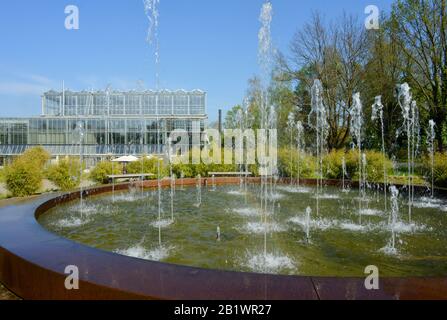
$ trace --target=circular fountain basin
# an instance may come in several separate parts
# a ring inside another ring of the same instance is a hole
[[[184,191],[177,185],[174,201],[174,222],[170,221],[170,189],[163,190],[163,223],[159,224],[156,196],[151,190],[128,192],[129,185],[117,185],[114,197],[109,186],[93,189],[86,192],[85,207],[79,211],[79,192],[57,197],[46,196],[0,209],[0,281],[22,298],[93,299],[128,298],[137,299],[384,299],[447,298],[446,261],[446,216],[443,199],[416,202],[413,224],[409,224],[406,217],[405,200],[401,199],[400,223],[396,229],[397,240],[396,251],[389,250],[390,231],[384,211],[383,194],[370,192],[362,205],[362,222],[360,222],[356,192],[341,192],[329,186],[320,202],[320,213],[316,215],[314,194],[312,186],[299,189],[282,184],[275,193],[275,213],[267,217],[267,259],[264,254],[264,228],[259,215],[256,183],[249,185],[247,194],[239,191],[238,179],[215,179],[220,186],[213,192],[211,186],[202,188],[202,206],[196,204],[195,187],[195,180],[184,180]],[[369,265],[377,265],[381,277],[379,290],[365,290],[363,269]],[[64,285],[66,265],[79,266],[80,290],[66,290]],[[305,212],[308,205],[313,209],[309,226],[311,239],[306,240]],[[221,232],[220,242],[216,238],[217,226]],[[149,181],[145,187],[152,188],[157,184]],[[160,229],[162,246],[158,246]],[[169,180],[162,183],[168,188]],[[37,223],[35,215],[44,227]]]
[[[406,277],[411,276],[445,276],[447,272],[447,200],[437,199],[417,198],[410,223],[406,198],[399,199],[400,212],[394,229],[396,240],[394,249],[391,244],[392,228],[389,222],[390,214],[385,208],[383,193],[370,190],[365,199],[359,202],[358,191],[342,192],[336,187],[327,187],[321,197],[317,214],[314,187],[300,187],[279,184],[273,196],[274,200],[267,216],[267,224],[263,223],[258,184],[249,184],[246,194],[238,185],[218,186],[215,190],[211,186],[201,188],[201,206],[197,204],[195,187],[176,188],[171,212],[170,188],[162,190],[162,212],[160,221],[158,217],[158,192],[150,190],[140,191],[139,187],[130,191],[87,198],[81,213],[79,202],[72,202],[55,207],[40,217],[39,222],[50,231],[69,239],[99,249],[137,258],[199,268],[244,272],[253,272],[288,275],[352,277],[363,276],[366,265],[374,265],[378,267],[382,276]],[[313,209],[308,223],[305,212],[308,206]],[[266,256],[264,253],[264,239],[266,235]],[[309,227],[309,240],[305,234]],[[221,230],[217,240],[217,228]]]

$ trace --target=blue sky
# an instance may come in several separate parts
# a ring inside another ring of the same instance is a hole
[[[145,41],[148,24],[144,13],[142,0],[17,0],[2,3],[0,14],[0,32],[2,45],[0,51],[0,116],[27,116],[40,114],[40,96],[43,91],[52,88],[61,88],[63,79],[68,88],[76,90],[87,89],[103,89],[109,84],[118,89],[137,89],[137,82],[142,79],[146,88],[155,88],[153,53]],[[160,75],[161,87],[171,89],[202,89],[208,92],[208,109],[210,121],[216,120],[218,108],[227,110],[242,100],[247,87],[247,80],[259,72],[257,61],[257,35],[259,28],[258,18],[263,0],[160,0],[160,52],[161,56]],[[337,18],[343,11],[365,17],[364,10],[367,5],[373,4],[386,11],[390,8],[392,0],[272,0],[274,15],[272,27],[274,46],[285,53],[294,34],[315,10],[322,12],[328,20]],[[80,30],[65,30],[65,5],[76,4],[80,11]]]

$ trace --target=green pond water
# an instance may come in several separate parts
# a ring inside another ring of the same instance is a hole
[[[169,188],[162,191],[162,222],[158,223],[157,191],[141,191],[135,189],[125,193],[108,194],[85,199],[82,211],[78,201],[58,206],[41,217],[38,221],[50,231],[77,242],[100,249],[138,258],[196,267],[226,270],[283,274],[323,276],[364,276],[365,266],[376,265],[382,276],[447,276],[447,200],[416,197],[412,215],[413,219],[409,224],[407,200],[403,195],[399,197],[399,221],[394,227],[396,234],[395,250],[390,249],[391,229],[389,222],[390,213],[385,211],[385,203],[382,192],[368,190],[366,201],[359,202],[357,190],[342,192],[338,189],[327,186],[320,202],[320,213],[316,213],[315,188],[301,188],[279,185],[274,195],[274,213],[267,216],[267,224],[263,223],[260,207],[259,185],[248,185],[248,193],[240,192],[239,186],[218,187],[215,191],[207,187],[202,187],[202,204],[198,207],[195,187],[176,188],[174,200],[174,223],[171,219],[171,200]],[[310,240],[306,240],[306,207],[313,209],[309,226]],[[264,230],[267,230],[267,255],[264,255]],[[221,233],[220,241],[216,240],[218,226]],[[360,216],[359,205],[362,209]]]

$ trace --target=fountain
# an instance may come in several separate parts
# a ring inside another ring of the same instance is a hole
[[[160,60],[159,47],[158,31],[159,23],[159,13],[158,8],[160,0],[143,0],[145,14],[149,22],[149,26],[147,36],[147,40],[148,44],[154,46],[155,69],[156,85],[157,91],[159,88],[159,64]]]
[[[171,209],[171,221],[174,221],[174,200],[175,194],[176,180],[176,176],[173,174],[172,173],[170,180],[170,191]]]
[[[407,171],[408,179],[407,177],[408,200],[408,214],[410,225],[412,221],[412,213],[414,198],[414,170],[415,158],[418,150],[420,137],[419,132],[419,115],[416,103],[412,98],[409,85],[406,82],[398,87],[398,101],[404,121],[403,126],[397,130],[396,135],[398,138],[404,131],[407,139]]]
[[[429,130],[427,136],[428,136],[427,140],[428,150],[430,154],[431,168],[431,197],[433,200],[434,196],[434,156],[435,148],[434,144],[435,138],[435,128],[436,124],[435,124],[434,120],[430,120],[429,123]]]
[[[76,125],[75,133],[77,138],[77,142],[79,146],[80,170],[79,174],[80,190],[80,206],[81,220],[83,217],[84,211],[84,207],[83,200],[84,194],[82,182],[83,168],[84,143],[84,137],[85,133],[84,124],[82,121],[78,121]]]
[[[215,176],[213,173],[212,178],[212,189],[210,190],[215,191],[216,191],[216,187]]]
[[[345,192],[347,191],[345,184],[346,172],[346,161],[345,156],[343,156],[342,161],[342,191]]]
[[[297,135],[296,139],[297,147],[298,158],[297,161],[297,186],[300,187],[300,181],[301,175],[300,177],[301,169],[301,158],[305,143],[304,140],[304,127],[301,121],[297,121],[296,125]]]
[[[243,173],[242,173],[244,169],[243,160],[243,156],[244,142],[243,139],[239,145],[239,151],[238,149],[239,154],[242,158],[239,164],[239,170],[240,174],[239,179],[239,184],[240,190],[242,193],[244,188]],[[238,123],[240,132],[241,132],[241,136],[243,134],[244,126],[244,112],[242,109],[238,109],[236,116],[236,122]]]
[[[293,184],[293,151],[292,153],[293,147],[293,135],[295,127],[295,117],[293,112],[292,112],[288,114],[287,128],[290,134],[290,150],[289,148],[290,154],[290,186],[294,185]]]
[[[381,96],[377,96],[376,98],[375,96],[375,102],[372,107],[372,121],[377,121],[375,120],[379,119],[381,127],[381,133],[382,153],[385,158],[386,157],[385,144],[385,133],[384,124],[383,109],[382,98]],[[384,181],[384,187],[383,189],[384,193],[385,213],[387,210],[387,194],[388,182],[387,171],[386,166],[384,161],[383,169]]]
[[[396,249],[396,227],[398,220],[399,210],[398,197],[399,193],[398,189],[394,186],[390,186],[391,200],[391,219],[390,226],[392,235],[391,242],[389,246],[389,253],[394,254],[396,254],[397,250]]]
[[[267,88],[271,74],[272,53],[271,26],[273,10],[272,4],[267,0],[262,7],[259,19],[261,23],[261,27],[258,34],[258,39],[259,47],[258,54],[261,71],[261,85],[263,87],[259,102],[261,117],[261,129],[267,130],[269,126],[269,122],[268,118],[269,114],[269,96]],[[265,267],[267,263],[267,227],[268,205],[269,196],[268,193],[268,178],[266,170],[267,164],[261,163],[261,169],[264,173],[261,177],[261,190],[260,194],[262,219],[264,226],[264,248],[263,252],[264,266]],[[266,147],[267,140],[260,142]]]
[[[221,241],[221,233],[220,226],[217,227],[216,235],[216,239],[217,241]]]
[[[361,205],[372,192],[367,186],[367,158],[362,147],[362,106],[359,93],[353,96],[351,132],[359,152],[359,195],[347,193],[340,197],[339,187],[323,186],[323,157],[326,151],[329,125],[327,111],[323,101],[323,86],[319,80],[315,80],[312,89],[311,111],[307,119],[316,134],[315,149],[317,160],[317,187],[309,186],[309,194],[277,188],[279,181],[277,166],[263,162],[260,191],[245,197],[245,203],[228,191],[235,187],[221,185],[212,175],[212,188],[202,188],[202,178],[188,180],[184,186],[184,172],[180,174],[182,192],[176,192],[176,181],[171,162],[171,138],[164,144],[157,125],[157,181],[147,181],[157,192],[157,200],[152,207],[144,197],[135,197],[131,203],[110,202],[110,194],[94,196],[88,201],[94,209],[88,224],[68,224],[65,217],[73,211],[71,203],[60,205],[40,217],[41,223],[47,228],[66,237],[100,249],[150,260],[161,260],[167,263],[206,268],[284,274],[322,276],[361,276],[366,258],[375,259],[384,275],[445,275],[445,265],[433,263],[447,254],[447,246],[441,246],[447,239],[447,218],[440,208],[433,208],[433,214],[423,216],[421,208],[414,208],[414,224],[409,225],[399,221],[399,191],[393,186],[388,190],[391,194],[391,210],[387,216],[373,213],[382,212],[387,202],[371,201],[369,219],[361,225],[354,224],[351,212],[357,212],[357,199]],[[276,129],[278,115],[269,95],[266,79],[270,73],[272,4],[268,1],[263,4],[260,20],[262,24],[259,36],[261,66],[265,72],[259,103],[261,112],[261,130]],[[408,104],[411,122],[407,129],[409,140],[409,176],[414,175],[414,159],[418,152],[418,117],[416,105],[411,100]],[[291,112],[288,121],[291,151],[295,140],[298,156],[297,184],[300,185],[301,153],[305,150],[303,122],[295,120]],[[389,241],[389,230],[391,230],[390,252],[396,252],[398,234],[418,231],[418,237],[411,238],[411,246],[402,246],[399,251],[405,251],[406,258],[400,261],[398,255],[378,254],[378,243]],[[144,1],[153,25],[158,26],[157,1]],[[382,125],[382,152],[385,153],[381,99],[376,98],[373,112]],[[169,161],[169,174],[162,189],[162,169],[158,157],[166,153]],[[248,126],[247,110],[238,112],[238,124],[241,130]],[[290,222],[301,225],[305,234],[305,241],[296,242],[297,234]],[[162,220],[164,198],[171,203],[171,219]],[[165,242],[174,246],[167,248],[162,245],[162,228],[170,226]],[[158,239],[158,248],[148,253],[144,247],[145,243],[155,243]],[[83,124],[80,124],[80,157],[83,162]],[[145,228],[149,216],[155,221],[158,213],[158,220],[152,229]],[[346,160],[343,156],[343,190],[345,192]],[[335,194],[332,198],[323,194],[323,188]],[[314,201],[314,194],[317,200],[316,210],[308,206]],[[240,163],[240,171],[248,170],[247,163]],[[144,155],[144,142],[140,136],[141,155]],[[110,237],[112,225],[118,237]],[[293,155],[291,161],[291,185],[293,178]],[[409,185],[410,200],[415,190]],[[400,100],[407,106],[405,93]],[[265,147],[272,141],[260,140]],[[328,254],[327,248],[331,249],[338,254]],[[174,199],[178,210],[174,217]],[[384,167],[385,189],[388,184]],[[351,259],[346,265],[346,255]],[[121,250],[126,246],[133,250]],[[432,137],[430,146],[434,151]],[[83,194],[81,186],[81,209]],[[226,230],[223,239],[221,230]],[[430,123],[432,132],[435,124]],[[293,217],[299,211],[300,217]],[[170,178],[170,188],[166,182]]]
[[[329,126],[327,120],[327,113],[323,101],[323,88],[320,80],[316,79],[311,89],[311,111],[308,117],[308,122],[311,127],[315,129],[316,133],[316,147],[317,169],[317,179],[316,202],[316,215],[319,216],[320,210],[320,199],[323,189],[323,158],[326,148],[326,141],[329,132],[328,130]],[[312,125],[312,116],[315,116],[314,123]]]
[[[311,217],[312,209],[309,207],[307,207],[306,210],[306,240],[308,244],[310,241],[310,229]]]
[[[184,173],[183,170],[180,174],[181,184],[181,189],[183,192],[184,188]]]
[[[363,185],[362,192],[362,201],[365,202],[366,200],[366,195],[367,177],[367,158],[365,153],[362,153],[362,179],[361,177],[364,187]]]
[[[202,204],[202,182],[201,175],[199,174],[196,179],[197,180],[196,183],[196,207],[200,207]]]
[[[362,134],[361,136],[363,123],[362,104],[360,98],[360,93],[353,94],[353,102],[352,106],[350,110],[351,120],[351,124],[350,128],[352,137],[355,139],[358,150],[358,164],[359,186],[359,213],[360,225],[362,222],[362,203],[364,200],[364,194],[365,184],[363,171],[362,158]]]

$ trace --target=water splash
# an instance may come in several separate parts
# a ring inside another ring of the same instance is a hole
[[[431,165],[431,198],[434,198],[434,156],[435,148],[434,144],[435,138],[435,128],[436,124],[435,124],[434,120],[430,120],[429,123],[429,130],[427,134],[427,140],[428,150],[430,155]]]
[[[154,53],[156,69],[156,85],[157,91],[159,88],[159,64],[160,60],[159,47],[158,31],[159,23],[159,12],[158,8],[159,6],[160,0],[143,0],[145,14],[149,22],[149,25],[146,40],[150,46],[154,45]]]
[[[80,190],[80,209],[81,219],[83,218],[84,212],[83,213],[84,202],[83,204],[84,193],[82,181],[83,169],[84,144],[84,139],[85,133],[84,122],[80,121],[79,120],[76,124],[75,134],[77,143],[78,143],[80,152],[79,158],[80,158],[80,170],[79,174]]]
[[[367,209],[362,209],[361,215],[362,214],[364,216],[381,216],[385,213],[382,211],[377,209],[373,209],[365,208]]]
[[[164,229],[170,226],[174,223],[174,220],[170,219],[160,219],[162,220],[157,220],[151,223],[151,226],[155,228],[160,229],[158,228]]]
[[[260,222],[248,222],[246,225],[241,228],[242,233],[253,234],[257,234],[274,233],[285,232],[287,229],[283,226],[275,222],[266,222],[268,223]]]
[[[347,189],[346,188],[345,181],[347,169],[346,171],[346,160],[344,156],[343,155],[342,162],[342,191],[345,192],[346,192]]]
[[[382,98],[381,96],[377,96],[376,98],[375,96],[375,102],[372,107],[372,118],[371,116],[372,121],[377,121],[375,120],[379,119],[381,127],[382,150],[382,153],[384,157],[386,156],[385,143],[385,133],[384,122],[383,109],[384,107],[382,103]],[[383,165],[384,185],[384,193],[385,213],[387,210],[387,196],[388,180],[386,167],[385,160]]]
[[[115,253],[126,256],[147,260],[154,261],[160,261],[164,260],[169,257],[169,255],[173,248],[171,247],[159,246],[151,250],[146,249],[145,247],[140,244],[123,250],[116,250]]]
[[[316,133],[317,174],[316,207],[316,214],[319,215],[320,211],[320,196],[323,190],[323,157],[325,150],[326,142],[329,132],[329,127],[327,119],[327,111],[323,101],[323,88],[320,80],[316,79],[311,89],[311,111],[308,117],[308,124],[315,129]]]
[[[271,33],[271,26],[273,15],[273,7],[270,1],[266,1],[263,5],[261,11],[259,19],[261,23],[261,27],[258,34],[258,44],[259,42],[258,55],[259,63],[261,67],[262,71],[263,80],[266,81],[270,76],[271,65],[272,63],[273,51]]]
[[[293,151],[292,153],[293,147],[293,136],[295,128],[295,116],[293,112],[292,112],[288,114],[287,129],[289,131],[290,135],[290,157],[289,161],[290,161],[289,165],[290,175],[290,186],[294,185],[293,184]]]
[[[416,102],[412,100],[411,90],[408,84],[404,83],[398,87],[398,103],[401,109],[401,113],[404,120],[403,126],[396,131],[396,136],[399,137],[404,131],[407,138],[407,173],[408,177],[407,181],[408,193],[408,210],[409,222],[411,225],[412,219],[412,210],[414,199],[414,181],[415,159],[416,155],[418,152],[420,136],[419,117],[419,111]]]
[[[352,136],[355,140],[358,151],[358,163],[359,185],[359,198],[364,198],[364,194],[365,182],[363,179],[362,150],[362,140],[363,114],[363,108],[360,97],[360,93],[355,93],[353,96],[353,103],[351,108],[349,111],[351,118],[351,124],[350,128]],[[359,213],[360,225],[362,222],[362,217],[361,213],[362,207],[362,201],[359,201]]]
[[[307,216],[297,216],[289,219],[288,221],[291,223],[298,225],[302,227],[305,232],[306,230],[309,225],[309,229],[313,229],[318,230],[325,231],[332,228],[336,228],[337,226],[337,221],[330,220],[325,218],[311,219],[307,222]]]
[[[306,212],[306,240],[309,244],[310,236],[310,227],[311,217],[312,209],[309,207],[307,207]]]
[[[86,218],[80,219],[82,218],[70,217],[72,218],[68,218],[60,220],[52,225],[58,228],[76,228],[84,225],[89,223],[90,222],[89,219],[84,219]]]
[[[391,188],[390,186],[391,200],[391,221],[390,226],[392,234],[392,235],[390,246],[394,252],[395,251],[396,235],[396,226],[398,221],[399,209],[398,199],[399,193],[398,189],[394,186],[392,186]]]
[[[301,154],[305,147],[304,132],[304,127],[302,122],[297,120],[296,127],[297,134],[296,138],[297,150],[298,155],[297,164],[298,168],[297,169],[297,183],[298,187],[300,186],[301,170]]]
[[[277,190],[289,193],[309,193],[311,192],[311,188],[306,187],[294,186],[288,186],[282,185],[284,186],[279,186],[278,185]]]
[[[282,255],[281,253],[273,254],[251,253],[247,253],[242,264],[244,265],[254,272],[272,274],[276,274],[280,272],[284,273],[285,272],[291,273],[295,271],[296,267],[294,262],[291,258],[286,255]]]
[[[255,208],[235,208],[237,209],[233,209],[233,212],[239,215],[246,217],[259,217],[261,214],[259,210]]]
[[[196,186],[196,202],[195,206],[198,207],[200,207],[202,204],[202,181],[200,173],[197,177]]]

